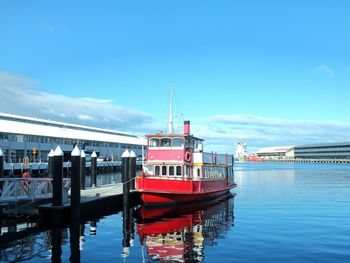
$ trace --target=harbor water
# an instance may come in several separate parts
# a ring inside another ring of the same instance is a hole
[[[118,212],[99,218],[91,216],[91,220],[77,224],[73,227],[54,229],[38,227],[35,221],[19,217],[16,222],[2,220],[0,242],[0,262],[20,261],[25,262],[110,262],[294,262],[350,262],[350,165],[342,164],[276,163],[235,163],[235,181],[238,187],[231,191],[232,195],[220,200],[212,200],[195,204],[147,209],[142,206],[129,209],[129,213]],[[112,181],[119,180],[119,176],[112,176]],[[11,228],[17,235],[7,233]]]

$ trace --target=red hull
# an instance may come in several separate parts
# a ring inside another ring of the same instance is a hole
[[[229,182],[226,180],[200,181],[182,180],[173,180],[155,179],[139,178],[137,181],[138,188],[141,194],[141,197],[145,204],[157,204],[172,203],[191,202],[210,198],[219,196],[224,194],[236,186],[233,182]]]
[[[224,190],[218,191],[217,192],[205,193],[181,194],[162,193],[146,192],[142,192],[141,195],[142,200],[147,204],[157,204],[170,203],[191,202],[210,198],[225,194],[230,190],[228,189]]]

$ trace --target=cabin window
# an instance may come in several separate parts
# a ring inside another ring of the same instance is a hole
[[[169,175],[172,176],[176,173],[174,173],[175,171],[174,170],[174,166],[169,166]]]
[[[182,174],[182,170],[181,166],[176,166],[176,174],[177,176],[181,176]]]
[[[160,167],[159,166],[155,166],[155,175],[160,175]]]
[[[184,143],[184,139],[182,138],[173,138],[172,141],[172,147],[183,147]]]
[[[167,166],[162,166],[162,175],[167,175]]]
[[[185,169],[185,174],[187,177],[191,177],[191,170],[190,166],[186,166]]]
[[[161,147],[170,147],[171,145],[171,139],[169,138],[161,138],[161,143],[160,141]]]
[[[149,147],[159,147],[159,139],[157,138],[151,138],[150,141],[149,145],[151,146]]]
[[[190,143],[190,139],[188,138],[186,138],[185,143],[185,147],[188,148],[189,148],[191,144]]]

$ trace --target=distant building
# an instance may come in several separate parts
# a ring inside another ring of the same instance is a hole
[[[312,144],[302,145],[294,147],[294,158],[299,159],[350,159],[350,142],[339,142],[337,143],[330,143]]]
[[[125,149],[132,150],[138,155],[142,155],[142,147],[146,145],[146,139],[129,133],[78,125],[35,118],[24,117],[22,116],[0,113],[0,147],[4,153],[4,160],[7,162],[22,162],[24,157],[28,157],[30,162],[47,161],[50,150],[55,148],[59,145],[64,153],[65,161],[70,155],[74,145],[78,145],[80,148],[85,150],[87,157],[94,151],[103,158],[110,160],[120,160],[121,156]]]
[[[257,151],[256,154],[259,157],[267,160],[270,159],[286,159],[291,157],[291,152],[294,146],[279,146],[275,147],[269,147],[263,148]]]
[[[350,159],[350,142],[340,142],[336,143],[329,143],[311,144],[292,146],[273,147],[269,147],[263,148],[257,151],[257,156],[266,159]]]

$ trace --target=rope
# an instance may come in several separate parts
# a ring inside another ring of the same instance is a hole
[[[120,183],[123,185],[116,185],[111,188],[111,189],[104,191],[100,192],[100,194],[104,194],[114,190],[120,188],[126,184],[132,181],[133,179],[134,181],[136,177],[135,177],[133,178],[132,178],[129,180],[123,183],[124,182]]]

